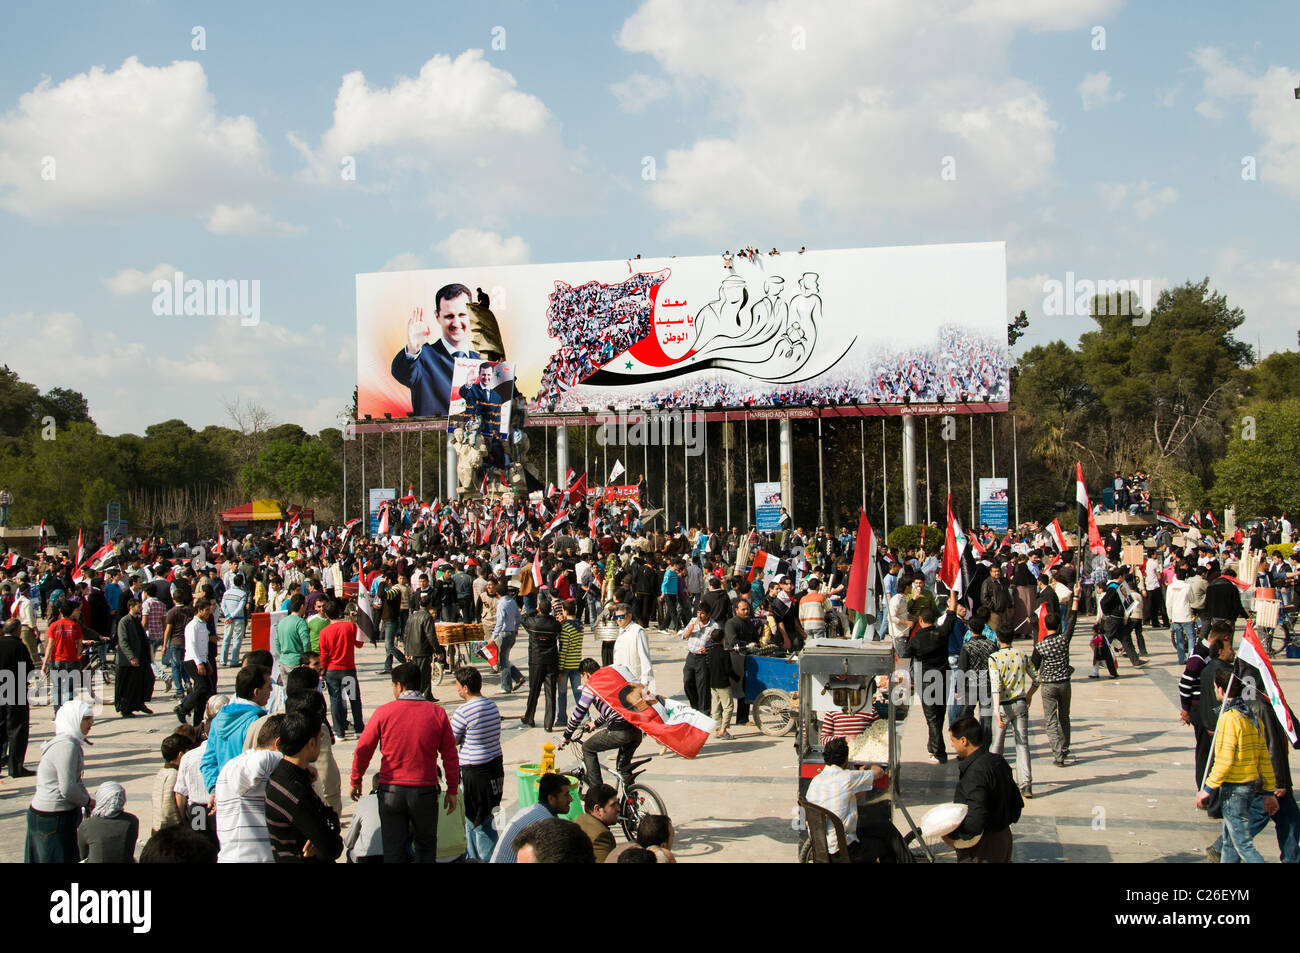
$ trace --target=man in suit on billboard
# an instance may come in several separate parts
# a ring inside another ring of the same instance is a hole
[[[447,416],[452,374],[456,357],[479,359],[478,353],[470,349],[470,303],[473,298],[471,291],[463,284],[449,284],[439,289],[435,295],[436,325],[441,336],[434,341],[434,326],[424,318],[422,307],[414,310],[407,326],[407,347],[396,354],[391,365],[392,377],[411,390],[413,417]]]

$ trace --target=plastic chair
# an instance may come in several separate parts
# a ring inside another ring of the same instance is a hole
[[[799,807],[803,809],[812,850],[810,859],[810,863],[849,863],[846,835],[842,821],[838,816],[822,807],[811,803],[801,798],[798,802]],[[830,853],[825,826],[827,822],[831,823],[841,849],[834,855]]]

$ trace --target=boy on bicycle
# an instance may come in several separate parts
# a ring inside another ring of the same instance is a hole
[[[589,710],[593,709],[592,726],[598,730],[582,742],[582,757],[587,785],[596,785],[603,782],[598,753],[617,748],[616,769],[626,787],[632,783],[630,766],[633,756],[643,737],[643,732],[623,719],[615,711],[592,692],[589,686],[590,677],[601,667],[594,659],[584,657],[579,667],[583,689],[581,695],[566,724],[560,749],[564,748],[587,719]]]

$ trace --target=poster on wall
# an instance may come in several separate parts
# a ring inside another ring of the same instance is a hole
[[[718,406],[763,409],[863,402],[889,407],[929,402],[1008,401],[1005,244],[985,243],[816,251],[750,258],[710,256],[386,272],[356,275],[358,327],[358,407],[360,415],[446,417],[454,398],[452,380],[457,360],[513,363],[516,385],[532,413],[575,412],[585,407],[625,409]]]
[[[510,362],[492,362],[469,358],[457,358],[454,362],[450,385],[448,407],[448,430],[453,431],[474,421],[478,431],[486,435],[506,436],[510,427],[510,410],[514,395],[514,368]]]
[[[759,532],[777,532],[780,528],[780,511],[783,504],[781,486],[781,482],[758,482],[754,484],[756,527]]]
[[[981,524],[999,530],[1009,529],[1008,516],[1008,478],[979,478],[979,511]]]

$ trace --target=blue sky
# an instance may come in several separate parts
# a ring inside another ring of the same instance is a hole
[[[961,0],[933,3],[825,3],[650,0],[638,3],[329,4],[48,3],[11,8],[0,48],[0,338],[4,361],[37,386],[81,389],[106,433],[133,432],[175,415],[197,427],[226,421],[225,402],[251,400],[312,430],[335,424],[355,378],[354,274],[384,268],[707,254],[742,245],[824,248],[1006,239],[1009,308],[1030,310],[1028,345],[1086,331],[1088,319],[1042,315],[1044,280],[1148,278],[1156,288],[1206,276],[1249,316],[1241,336],[1265,351],[1294,347],[1300,323],[1300,251],[1295,242],[1300,186],[1300,66],[1295,54],[1300,8],[1293,3],[1152,3]],[[244,328],[236,317],[156,317],[148,285],[176,268],[192,277],[261,281],[261,324]],[[338,175],[345,155],[356,159],[355,182]],[[940,180],[943,157],[956,160],[956,180]],[[1245,156],[1255,157],[1257,179],[1242,180]],[[206,49],[193,50],[193,27],[202,26]],[[1093,50],[1095,27],[1105,28],[1105,50]],[[655,178],[643,179],[644,157],[655,158]],[[41,178],[45,157],[55,159],[53,180]]]

